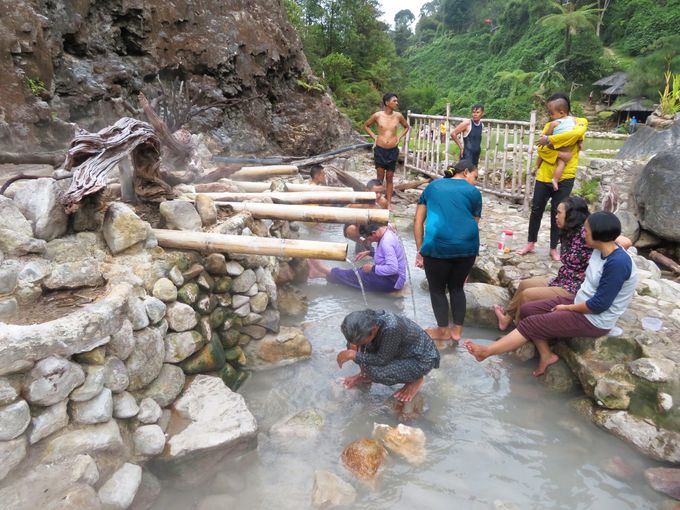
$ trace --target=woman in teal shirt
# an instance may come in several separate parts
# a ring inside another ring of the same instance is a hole
[[[460,340],[466,308],[466,300],[463,286],[479,252],[479,234],[478,223],[481,216],[482,204],[481,192],[475,187],[478,171],[470,160],[462,160],[447,170],[448,178],[435,180],[428,185],[420,197],[414,222],[414,235],[417,249],[416,266],[424,269],[428,283],[432,306],[437,323],[437,327],[425,328],[429,335],[436,340]],[[453,319],[453,326],[449,326],[447,288],[450,296],[450,307]]]

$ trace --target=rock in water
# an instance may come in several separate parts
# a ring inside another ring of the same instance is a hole
[[[680,469],[668,468],[650,468],[645,471],[645,477],[652,487],[655,490],[676,499],[680,499]]]
[[[390,427],[389,425],[374,423],[373,433],[373,437],[381,442],[387,449],[400,455],[406,459],[409,463],[417,465],[423,463],[426,457],[425,445],[426,439],[424,432],[421,429],[400,424],[396,427]]]
[[[341,459],[346,468],[356,477],[365,480],[372,480],[376,475],[386,456],[386,451],[378,441],[364,438],[353,442],[345,448],[341,455]]]
[[[336,475],[327,471],[319,470],[315,472],[312,499],[313,506],[317,508],[330,508],[338,506],[347,506],[353,504],[356,498],[356,490],[349,484]]]
[[[323,415],[317,409],[307,409],[286,417],[274,424],[271,428],[270,435],[283,440],[294,439],[312,439],[316,437],[322,429],[325,420]]]

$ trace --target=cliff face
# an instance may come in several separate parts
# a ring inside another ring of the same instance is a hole
[[[225,153],[283,153],[305,155],[320,152],[350,137],[351,124],[337,109],[328,94],[303,86],[315,82],[299,41],[278,0],[14,0],[0,0],[0,149],[19,151],[35,146],[62,148],[72,135],[69,121],[89,130],[98,130],[122,116],[137,116],[137,94],[142,90],[152,101],[164,89],[170,111],[193,132],[207,132]],[[188,117],[186,111],[199,111],[198,115]]]

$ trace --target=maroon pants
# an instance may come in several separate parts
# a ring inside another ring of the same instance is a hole
[[[599,337],[608,334],[609,330],[597,328],[582,313],[570,311],[551,311],[554,307],[560,304],[574,304],[574,297],[556,297],[527,303],[520,308],[520,321],[517,328],[524,337],[530,340],[547,340],[555,338],[586,337]]]

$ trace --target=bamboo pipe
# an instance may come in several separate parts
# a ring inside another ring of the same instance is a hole
[[[277,175],[293,175],[298,174],[298,167],[293,165],[270,165],[268,166],[256,166],[244,167],[229,176],[233,179],[263,179]]]
[[[365,224],[370,223],[387,224],[389,220],[389,211],[385,209],[369,209],[295,205],[289,205],[247,202],[221,202],[217,201],[214,205],[224,207],[229,206],[235,211],[249,211],[256,219],[272,219],[329,223],[346,223]]]
[[[288,192],[317,191],[338,191],[349,192],[354,191],[351,187],[346,187],[320,186],[310,184],[290,183],[286,182],[285,184]],[[268,182],[238,181],[233,181],[226,179],[222,179],[218,182],[222,183],[234,185],[239,187],[246,192],[256,192],[269,191],[272,183]]]
[[[266,197],[271,198],[274,203],[287,204],[340,204],[363,203],[371,203],[376,201],[376,192],[344,192],[326,191],[314,192],[306,191],[304,192],[286,192],[252,193],[229,192],[219,193],[201,193],[204,195],[216,201],[224,201],[235,202],[245,201],[253,199],[260,199]],[[197,194],[185,194],[193,199]]]
[[[153,229],[154,234],[160,246],[165,248],[184,249],[206,252],[236,253],[283,257],[311,258],[346,261],[348,248],[347,243],[336,243],[316,241],[269,238],[197,232],[160,229]]]

